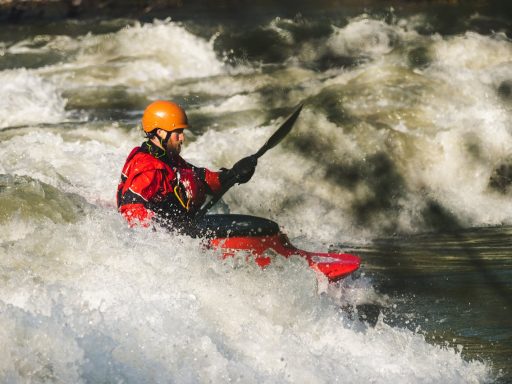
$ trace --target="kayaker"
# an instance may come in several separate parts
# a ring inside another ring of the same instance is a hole
[[[230,169],[225,169],[215,172],[205,168],[195,167],[183,159],[180,154],[185,138],[185,129],[190,129],[187,116],[183,108],[174,102],[158,100],[148,105],[143,114],[142,124],[147,140],[139,147],[135,147],[129,155],[122,170],[121,179],[117,191],[117,208],[131,226],[141,225],[147,227],[157,223],[169,229],[174,229],[192,235],[196,234],[194,223],[194,215],[204,202],[207,194],[214,194],[236,183],[248,182],[254,173],[257,160],[250,156],[239,161]]]

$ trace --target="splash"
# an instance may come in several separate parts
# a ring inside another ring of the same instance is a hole
[[[201,249],[199,241],[158,232],[129,230],[115,212],[97,211],[74,224],[55,224],[41,228],[33,236],[13,242],[1,259],[4,286],[0,294],[1,345],[7,348],[0,369],[1,377],[38,382],[57,382],[67,379],[86,382],[99,380],[137,382],[149,379],[155,382],[179,381],[184,382],[228,381],[241,379],[245,382],[296,382],[305,379],[313,383],[328,383],[339,377],[350,377],[352,382],[430,382],[437,379],[452,382],[480,382],[489,377],[488,366],[479,362],[465,362],[458,352],[428,344],[422,336],[407,330],[390,327],[381,322],[374,328],[347,317],[328,296],[318,296],[314,272],[300,259],[278,260],[263,272],[255,263],[219,261],[215,252]],[[343,299],[350,302],[350,281]],[[49,242],[52,232],[61,234]]]
[[[137,142],[134,138],[122,133],[119,129],[110,127],[104,131],[94,132],[83,132],[79,130],[75,130],[65,135],[34,128],[28,133],[17,135],[4,141],[0,154],[3,160],[0,166],[0,173],[12,175],[21,175],[36,179],[66,192],[78,194],[85,197],[92,203],[110,206],[114,205],[113,199],[119,176],[120,168],[126,154]],[[117,146],[112,146],[112,140]]]

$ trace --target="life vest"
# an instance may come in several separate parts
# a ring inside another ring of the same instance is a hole
[[[153,220],[170,227],[182,224],[186,221],[190,221],[191,215],[178,199],[175,190],[180,172],[183,174],[193,172],[196,177],[203,182],[207,193],[216,193],[222,188],[218,172],[212,172],[205,168],[194,167],[179,156],[169,157],[159,148],[149,142],[144,142],[141,147],[137,147],[132,150],[127,158],[122,170],[120,182],[117,189],[117,203],[118,209],[131,226],[138,225],[149,226]]]

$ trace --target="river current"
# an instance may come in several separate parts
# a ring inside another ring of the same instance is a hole
[[[506,383],[512,381],[512,49],[510,21],[473,12],[461,14],[455,26],[447,29],[440,14],[411,10],[352,9],[349,13],[337,10],[289,15],[270,10],[238,19],[230,12],[209,17],[204,13],[145,20],[121,19],[66,20],[5,25],[0,30],[0,379],[4,383],[201,383],[212,382],[269,383]],[[132,148],[144,141],[139,124],[144,106],[156,99],[176,100],[186,108],[191,126],[182,155],[194,164],[219,170],[256,151],[297,103],[304,102],[304,108],[291,134],[261,159],[251,182],[231,189],[218,209],[274,219],[295,244],[309,250],[343,249],[362,257],[361,275],[330,286],[299,259],[277,260],[265,270],[241,259],[223,261],[216,251],[203,249],[200,240],[158,231],[129,228],[115,209],[115,192],[124,160]]]

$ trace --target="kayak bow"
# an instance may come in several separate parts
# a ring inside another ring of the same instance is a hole
[[[294,256],[302,257],[307,260],[310,267],[326,276],[331,281],[336,281],[356,271],[360,266],[360,257],[351,254],[328,252],[330,253],[312,252],[304,251],[293,246],[286,235],[281,232],[277,224],[270,220],[247,215],[206,215],[200,225],[202,226],[212,248],[222,250],[224,258],[235,256],[237,251],[245,251],[253,255],[257,264],[263,268],[270,264],[272,254],[278,254],[287,258]]]

